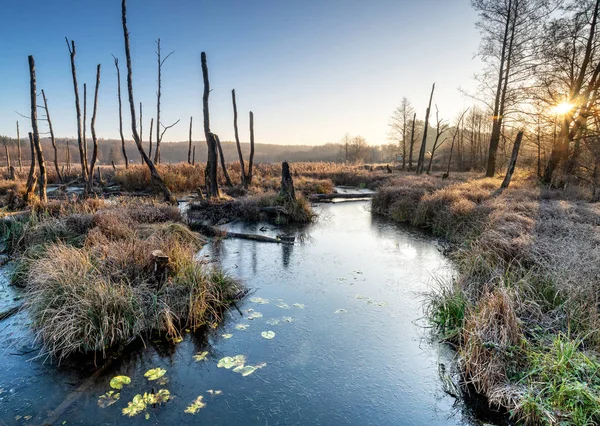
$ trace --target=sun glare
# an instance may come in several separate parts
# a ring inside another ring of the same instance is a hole
[[[562,102],[558,104],[553,108],[553,112],[558,115],[562,115],[567,113],[573,109],[574,105],[568,102]]]

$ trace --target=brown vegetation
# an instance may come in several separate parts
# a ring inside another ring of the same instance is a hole
[[[600,421],[597,403],[600,392],[600,380],[595,376],[600,366],[597,357],[600,352],[600,319],[597,297],[600,291],[600,230],[600,205],[589,203],[592,193],[584,187],[573,187],[568,191],[557,191],[540,186],[537,180],[524,175],[516,175],[511,186],[499,194],[500,178],[478,178],[458,174],[454,180],[411,176],[398,178],[381,188],[373,199],[373,212],[428,228],[449,240],[455,247],[451,255],[459,272],[452,283],[445,283],[431,293],[428,309],[431,318],[443,333],[458,349],[466,382],[488,397],[491,404],[509,409],[515,418],[534,424],[554,424],[556,418],[571,424]],[[538,370],[542,357],[545,363],[558,362],[552,357],[565,355],[551,349],[560,343],[575,348],[565,361],[574,363],[564,371]],[[590,395],[597,400],[592,404],[585,402]]]

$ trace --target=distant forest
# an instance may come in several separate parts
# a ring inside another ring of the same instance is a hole
[[[373,163],[394,163],[402,153],[401,141],[378,145],[370,145],[360,137],[347,136],[350,140],[347,154],[344,138],[339,142],[314,145],[255,144],[255,161],[259,163],[272,163],[286,160],[292,162],[330,162]],[[98,139],[98,162],[102,165],[123,165],[124,161],[121,152],[121,141],[114,139]],[[161,147],[161,163],[187,162],[188,142],[162,142]],[[56,138],[58,150],[58,161],[62,164],[66,163],[68,145],[72,164],[77,163],[79,158],[77,142],[76,138]],[[7,147],[13,165],[18,166],[18,150],[17,139],[6,136],[0,136],[0,148]],[[207,162],[207,146],[205,141],[193,141],[196,162]],[[234,142],[221,142],[225,159],[229,162],[238,160],[237,150]],[[133,163],[142,162],[133,140],[129,140],[125,143],[128,156]],[[416,160],[421,143],[423,121],[416,120],[416,125],[414,153],[414,162]],[[23,164],[29,164],[30,155],[29,140],[21,137],[22,160]],[[49,162],[53,157],[53,149],[49,138],[41,138],[42,147]],[[432,149],[435,139],[435,128],[429,127],[426,150]],[[6,165],[5,149],[0,149],[0,165]],[[247,157],[250,148],[248,142],[242,142],[241,147]],[[439,162],[444,159],[444,149],[440,149]],[[475,139],[474,134],[465,136],[468,140]],[[358,139],[362,140],[362,144],[353,144]],[[148,142],[144,142],[144,146],[148,152]],[[483,135],[478,135],[477,139],[483,139]],[[88,146],[93,143],[88,139]]]

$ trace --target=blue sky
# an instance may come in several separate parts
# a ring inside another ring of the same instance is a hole
[[[474,89],[473,75],[482,65],[474,55],[480,42],[475,26],[476,14],[465,0],[128,0],[128,22],[131,38],[135,99],[144,104],[144,139],[147,140],[150,118],[156,114],[156,70],[155,39],[162,38],[163,54],[175,51],[163,67],[162,122],[167,125],[181,118],[180,124],[167,132],[164,141],[187,140],[189,117],[194,115],[196,140],[201,140],[202,84],[200,52],[207,51],[211,84],[211,129],[224,140],[233,140],[231,89],[236,88],[241,139],[248,140],[248,110],[254,111],[257,143],[314,144],[338,141],[345,133],[360,134],[373,144],[386,142],[388,118],[402,97],[407,96],[415,105],[419,117],[423,118],[432,82],[436,82],[436,101],[443,116],[451,120],[468,101],[459,92],[458,88]],[[88,109],[91,110],[96,64],[102,64],[97,131],[100,138],[118,138],[115,69],[111,53],[120,58],[124,107],[128,107],[125,88],[125,64],[119,0],[1,0],[3,21],[0,30],[0,134],[16,135],[15,121],[19,119],[23,136],[31,124],[16,112],[29,115],[28,93],[29,87],[27,55],[35,55],[38,89],[45,89],[57,136],[76,136],[76,123],[70,66],[65,36],[76,41],[77,49],[76,61],[81,94],[84,81],[88,86]],[[131,139],[128,110],[124,108],[125,137]]]

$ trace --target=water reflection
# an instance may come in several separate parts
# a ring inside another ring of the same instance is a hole
[[[453,398],[444,393],[437,375],[439,357],[448,362],[428,340],[428,332],[414,324],[422,315],[418,294],[423,291],[433,272],[447,265],[431,239],[412,229],[404,229],[371,217],[364,202],[321,206],[322,220],[304,230],[291,230],[300,237],[294,246],[230,239],[213,241],[198,255],[207,259],[219,259],[230,273],[246,282],[254,292],[253,296],[270,300],[267,304],[253,303],[250,296],[235,309],[230,310],[220,325],[185,334],[183,342],[176,345],[157,339],[139,343],[122,358],[114,360],[56,419],[56,423],[79,424],[130,424],[179,424],[256,425],[275,424],[298,425],[442,425],[467,423]],[[94,368],[56,367],[0,353],[0,362],[7,371],[0,375],[0,407],[0,418],[11,425],[16,415],[31,415],[33,424],[43,424],[49,411],[54,410],[90,377]],[[150,421],[142,415],[125,419],[120,412],[136,394],[150,391],[153,385],[144,378],[144,372],[153,368],[165,368],[169,382],[166,386],[174,400],[150,411]],[[98,396],[107,392],[110,379],[119,373],[131,377],[132,384],[124,387],[120,401],[104,409],[97,407]],[[267,364],[246,377],[216,366],[218,359],[244,354],[250,366]],[[206,405],[193,416],[184,411],[201,394]],[[235,227],[241,232],[260,232],[260,227]],[[208,352],[206,359],[198,362],[192,357],[204,351]],[[248,321],[248,309],[264,315]],[[268,330],[276,333],[271,340],[260,335]],[[222,390],[222,395],[207,394],[207,390]],[[240,323],[249,324],[245,331],[235,328]],[[0,333],[0,345],[7,342],[6,334]],[[334,314],[341,308],[347,313]]]

